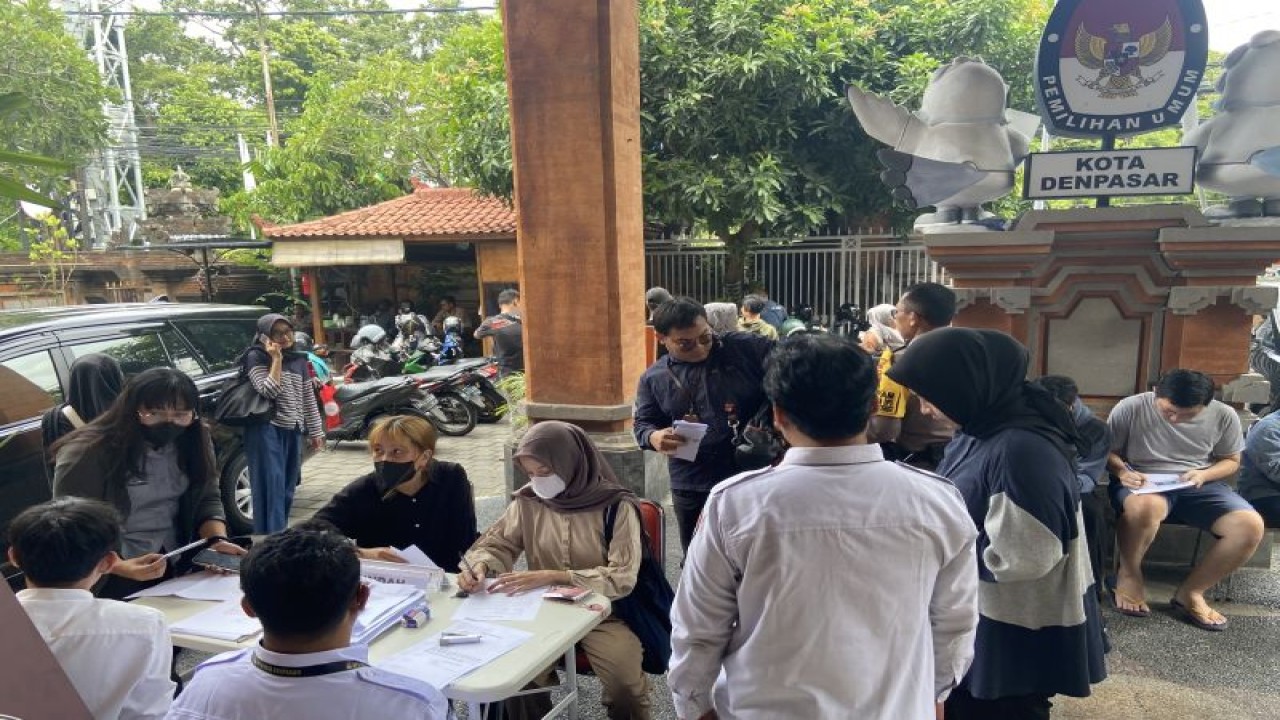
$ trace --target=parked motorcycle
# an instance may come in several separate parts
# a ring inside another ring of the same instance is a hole
[[[339,417],[337,425],[326,432],[326,438],[335,441],[365,439],[373,423],[381,417],[395,415],[413,415],[428,420],[442,435],[459,436],[469,433],[475,426],[478,414],[475,407],[455,395],[437,397],[427,390],[428,381],[411,377],[392,377],[361,382],[347,383],[337,388],[332,399]],[[332,408],[326,408],[328,414]]]
[[[477,408],[479,422],[492,423],[500,420],[502,407],[506,404],[506,399],[492,383],[497,374],[497,365],[491,358],[460,360],[458,364],[427,369],[412,376],[429,382],[428,389],[438,396],[447,393],[454,393]]]

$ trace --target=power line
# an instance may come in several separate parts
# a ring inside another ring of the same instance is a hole
[[[181,17],[241,18],[272,17],[323,17],[397,15],[416,14],[457,14],[497,10],[497,6],[474,6],[476,7],[442,8],[372,9],[264,11],[260,14],[246,11],[208,11],[194,10],[172,11],[63,11],[66,16],[120,17]]]

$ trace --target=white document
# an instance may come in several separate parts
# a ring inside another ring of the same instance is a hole
[[[255,618],[251,618],[244,613],[239,601],[224,601],[205,611],[193,615],[170,626],[171,633],[207,637],[234,642],[239,642],[258,636],[262,631],[261,623]]]
[[[404,548],[394,548],[397,553],[411,565],[435,569],[440,569],[438,565],[431,560],[422,550],[415,545],[410,545]]]
[[[673,428],[676,434],[686,440],[674,453],[674,457],[691,462],[695,460],[699,446],[709,427],[704,423],[698,423],[676,420],[673,424]]]
[[[470,593],[469,597],[462,600],[452,617],[456,620],[472,620],[492,622],[505,621],[529,621],[535,619],[542,604],[543,587],[510,596],[504,593],[491,593],[487,592],[494,579],[486,579],[482,590]]]
[[[242,595],[239,582],[239,576],[234,574],[219,574],[205,571],[174,578],[130,595],[126,598],[177,596],[185,599],[219,601],[239,601]]]
[[[440,646],[439,641],[443,632],[432,634],[422,641],[376,664],[381,669],[422,680],[441,690],[460,678],[527,642],[534,635],[529,632],[488,623],[471,621],[455,621],[444,632],[481,635],[482,642],[458,645]]]
[[[1130,490],[1134,494],[1154,494],[1194,487],[1194,482],[1182,480],[1180,474],[1145,474],[1146,482],[1142,487]]]
[[[383,633],[398,624],[402,615],[411,608],[427,603],[422,589],[412,585],[404,585],[375,582],[369,582],[370,592],[368,602],[357,618],[352,633],[352,644],[369,644]]]

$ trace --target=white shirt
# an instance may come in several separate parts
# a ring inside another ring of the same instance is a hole
[[[438,690],[424,682],[376,668],[368,667],[309,677],[283,677],[269,673],[251,664],[254,653],[268,664],[284,667],[302,667],[340,661],[368,662],[368,647],[356,645],[340,649],[306,654],[280,654],[261,647],[224,653],[201,664],[167,716],[172,720],[286,720],[294,718],[310,720],[364,720],[370,718],[392,718],[408,720],[447,720],[449,703]]]
[[[933,718],[934,707],[964,675],[972,659],[977,613],[976,529],[956,488],[940,477],[883,460],[879,445],[859,445],[824,448],[790,448],[779,467],[729,478],[712,489],[687,557],[673,609],[672,661],[668,679],[679,718],[695,720],[714,706],[720,718],[847,718],[895,720]]]
[[[170,678],[172,659],[172,642],[163,615],[159,611],[114,600],[97,599],[87,590],[42,588],[21,590],[17,598],[88,708],[98,720],[162,718],[168,709],[176,687]]]

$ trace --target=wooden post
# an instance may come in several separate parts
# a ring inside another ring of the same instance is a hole
[[[311,308],[313,342],[317,345],[327,343],[324,326],[324,316],[321,306],[322,290],[318,273],[316,268],[312,267],[304,271],[308,284],[309,291],[308,298]]]
[[[636,3],[605,0],[560,0],[556,2],[502,2],[513,149],[519,266],[529,418],[567,420],[595,432],[620,433],[628,428],[637,380],[644,368],[643,248],[639,118],[639,53]]]

